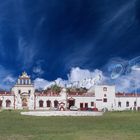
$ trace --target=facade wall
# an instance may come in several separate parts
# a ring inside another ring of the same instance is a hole
[[[67,98],[70,99],[74,99],[75,101],[75,105],[79,110],[80,108],[80,104],[83,104],[83,108],[86,108],[86,103],[89,108],[94,108],[95,106],[95,97],[91,96],[91,97],[82,96],[84,97],[78,96],[80,97],[76,96],[72,97],[73,96]]]
[[[69,108],[69,100],[74,100],[74,106],[75,106],[79,109],[80,109],[82,105],[82,108],[87,108],[85,107],[92,108],[98,108],[98,110],[108,109],[109,111],[116,110],[128,110],[138,108],[140,108],[140,96],[136,97],[137,96],[128,96],[130,97],[124,96],[116,96],[115,91],[115,86],[110,86],[106,85],[96,86],[95,87],[94,95],[90,96],[86,96],[86,94],[83,96],[77,96],[79,95],[71,96],[67,94],[66,89],[62,90],[58,96],[47,96],[44,94],[39,94],[35,93],[35,91],[34,86],[30,84],[31,85],[15,85],[12,89],[11,94],[5,95],[7,94],[4,94],[0,95],[0,108],[3,109],[20,109],[39,110],[60,110],[62,106],[62,108]],[[58,101],[58,105],[57,108],[54,104],[55,101]],[[47,106],[47,101],[50,101],[50,106]],[[25,98],[26,99],[25,106],[24,104],[23,106]],[[40,101],[42,101],[43,105],[40,104]],[[7,100],[8,101],[9,99],[10,103],[8,104]]]
[[[14,101],[14,95],[2,95],[1,94],[0,99],[2,103],[0,107],[2,109],[14,109],[14,103],[15,99]],[[9,101],[11,102],[8,102]]]
[[[115,104],[115,86],[101,85],[103,86],[95,86],[95,95],[96,107],[100,110],[104,109],[105,108],[109,109],[107,110],[112,110],[114,108]]]
[[[54,105],[54,101],[58,101],[60,104],[60,102],[64,102],[66,105],[66,100],[61,98],[61,96],[57,96],[59,97],[55,96],[56,97],[51,96],[36,96],[35,99],[35,109],[38,110],[49,110],[55,108]],[[43,101],[43,106],[41,107],[40,108],[39,101]],[[50,106],[47,106],[47,101],[50,101],[51,102]]]
[[[116,97],[115,100],[116,104],[115,105],[114,110],[129,110],[140,107],[140,97],[136,98],[138,97]]]
[[[12,89],[12,93],[16,94],[15,95],[15,109],[23,109],[23,105],[22,107],[23,101],[22,102],[23,98],[26,98],[27,100],[27,108],[31,110],[35,109],[34,108],[34,91],[35,93],[33,85],[15,85]]]
[[[53,109],[51,110],[55,109],[53,110],[58,109],[59,111],[59,107],[63,107],[66,108],[67,106],[67,94],[65,89],[63,89],[60,93],[60,95],[58,96],[41,96],[36,94],[35,97],[34,101],[34,105],[35,109],[40,110],[48,110]],[[58,101],[58,106],[56,107],[55,108],[54,101]],[[48,107],[47,105],[47,101],[50,101],[50,105]],[[42,104],[40,108],[40,102],[43,101],[43,106]]]

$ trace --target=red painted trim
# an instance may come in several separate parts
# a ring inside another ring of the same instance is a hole
[[[41,96],[54,97],[60,97],[60,95],[52,95],[42,94],[38,94],[35,96]]]
[[[123,96],[114,96],[117,98],[137,98],[135,97],[140,98],[140,95],[136,96],[138,95],[132,96],[125,95]]]
[[[95,95],[68,95],[68,97],[95,97]]]
[[[0,94],[0,96],[14,96],[14,94]]]

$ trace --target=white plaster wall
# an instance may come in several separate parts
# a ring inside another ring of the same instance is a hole
[[[66,105],[64,105],[65,109],[67,105],[67,99],[71,98],[75,99],[75,106],[78,108],[80,108],[80,103],[83,103],[84,106],[82,107],[85,107],[85,103],[88,103],[88,107],[91,108],[96,107],[100,110],[103,110],[101,109],[106,108],[111,111],[112,110],[130,110],[130,108],[134,108],[134,102],[137,101],[137,107],[140,107],[140,97],[116,97],[115,94],[115,86],[102,85],[100,86],[95,86],[95,98],[94,96],[90,97],[86,96],[80,97],[82,96],[67,96],[66,89],[63,89],[60,94],[60,96],[37,96],[33,95],[35,94],[34,86],[32,85],[15,85],[12,89],[12,93],[16,94],[15,95],[15,109],[23,109],[22,106],[21,96],[18,92],[18,90],[21,90],[21,94],[24,93],[28,93],[29,90],[31,90],[31,93],[28,99],[28,106],[29,110],[34,110],[34,108],[37,110],[48,110],[51,108],[47,108],[47,103],[46,105],[47,100],[50,100],[52,104],[52,108],[54,108],[54,102],[56,99],[59,103],[62,102]],[[5,109],[14,109],[14,95],[1,95],[0,98],[3,102],[2,103],[2,108]],[[11,105],[10,108],[7,108],[6,105],[6,101],[7,99],[11,101]],[[44,105],[41,109],[39,106],[39,100],[43,100],[44,101]],[[103,102],[103,98],[107,98],[107,102]],[[129,103],[129,107],[126,107],[126,102],[128,101]],[[121,107],[118,106],[118,102],[120,101],[121,103]],[[91,106],[91,102],[95,102],[94,103],[95,106]],[[107,89],[107,91],[102,90],[105,86]],[[106,94],[106,97],[103,96]],[[101,101],[98,101],[99,100]]]
[[[8,95],[4,96],[5,95],[1,96],[0,95],[0,100],[2,100],[2,109],[14,109],[14,95],[6,96]],[[11,102],[11,103],[10,107],[6,107],[6,100],[10,100]]]
[[[65,104],[64,107],[65,109],[67,105],[67,101],[66,103],[67,99],[67,96],[66,89],[62,89],[61,93],[60,91],[60,96],[37,96],[36,94],[35,101],[36,99],[35,104],[35,108],[38,110],[49,110],[50,108],[50,107],[47,107],[47,100],[50,100],[51,101],[51,108],[55,108],[54,107],[54,102],[56,99],[59,103],[63,102]],[[43,103],[43,107],[39,107],[39,101],[41,100],[45,103]]]
[[[37,110],[48,110],[51,108],[49,107],[47,107],[47,100],[50,100],[51,102],[51,106],[53,109],[54,107],[54,101],[57,100],[58,102],[62,102],[65,103],[65,108],[66,106],[66,99],[65,99],[60,96],[36,96],[35,100],[36,98],[36,105],[35,105]],[[43,103],[43,107],[39,107],[39,101],[41,100],[45,103]]]
[[[95,93],[96,107],[100,110],[104,109],[102,108],[107,108],[108,110],[112,110],[114,108],[115,104],[115,86],[101,85],[103,86],[95,86]],[[103,102],[104,97],[105,98],[107,98],[107,102]],[[107,88],[107,91],[105,91],[102,89]],[[106,96],[107,97],[104,96],[105,94]]]
[[[29,97],[28,106],[29,110],[34,110],[34,93],[32,91]]]
[[[28,99],[28,108],[32,110],[33,108],[34,110],[34,94],[35,90],[33,85],[16,85],[12,88],[12,92],[15,94],[15,108],[18,109],[23,109],[22,104],[21,95],[22,94],[24,93],[28,93],[30,89],[31,92],[30,93],[30,95]],[[18,91],[21,90],[21,94],[20,93],[19,95]]]
[[[116,105],[114,109],[115,110],[130,110],[130,108],[134,108],[135,106],[134,107],[134,102],[137,101],[137,108],[139,106],[140,108],[140,98],[132,97],[116,97],[115,102],[116,100]],[[129,104],[129,107],[126,107],[126,103],[128,100]],[[120,101],[121,103],[121,107],[118,106],[118,102]]]
[[[68,99],[72,98],[75,99],[75,105],[79,110],[80,108],[80,103],[83,103],[83,107],[85,108],[85,103],[88,103],[88,108],[92,108],[95,106],[91,106],[91,102],[94,102],[95,105],[95,97],[85,97],[87,96],[83,97],[78,96],[80,97],[76,96],[72,97],[74,96],[71,97],[68,97]]]

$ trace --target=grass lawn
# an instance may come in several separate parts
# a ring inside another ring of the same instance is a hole
[[[0,140],[133,140],[139,140],[140,138],[140,112],[115,112],[103,114],[105,115],[101,117],[37,117],[25,116],[21,116],[19,111],[4,111],[0,112]]]

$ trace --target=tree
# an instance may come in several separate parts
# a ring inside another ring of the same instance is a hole
[[[52,85],[51,88],[52,92],[57,93],[59,93],[61,91],[61,87],[55,84],[56,85]]]

